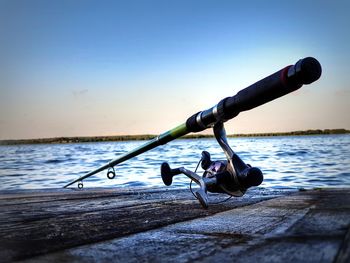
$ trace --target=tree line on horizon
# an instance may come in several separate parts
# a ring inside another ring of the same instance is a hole
[[[124,141],[141,140],[150,140],[158,135],[146,134],[143,135],[127,135],[105,136],[96,136],[74,137],[64,137],[48,138],[30,139],[8,140],[0,140],[0,145],[32,144],[56,144],[73,143],[96,142]],[[307,130],[287,132],[279,132],[261,133],[239,134],[230,134],[226,136],[230,138],[239,137],[259,137],[282,136],[290,136],[313,135],[321,135],[344,134],[349,134],[350,130],[342,129],[317,129],[313,130]],[[208,134],[191,134],[181,138],[185,139],[213,138],[215,135]]]

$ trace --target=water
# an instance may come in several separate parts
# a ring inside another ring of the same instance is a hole
[[[264,181],[261,186],[275,188],[290,187],[295,188],[334,187],[350,187],[350,135],[325,135],[323,136],[308,136],[231,138],[228,142],[244,161],[260,168],[264,174]],[[122,154],[144,143],[144,141],[130,141],[125,142],[88,143],[74,144],[21,145],[13,146],[0,146],[0,189],[29,189],[58,188],[117,157]],[[213,160],[218,159],[224,159],[224,155],[219,146],[214,139],[199,139],[187,140],[179,139],[152,150],[125,162],[116,167],[116,178],[112,180],[107,179],[105,171],[84,180],[84,187],[119,187],[142,186],[164,186],[160,177],[160,166],[163,161],[168,161],[171,167],[183,166],[193,170],[201,156],[201,151],[206,150],[210,152]],[[173,186],[180,187],[188,186],[190,180],[183,175],[174,178]]]

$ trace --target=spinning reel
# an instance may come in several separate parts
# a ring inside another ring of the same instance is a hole
[[[212,161],[210,158],[210,154],[206,151],[202,151],[201,166],[205,171],[202,176],[183,167],[171,169],[167,162],[162,163],[161,168],[161,176],[165,185],[170,186],[175,175],[184,174],[200,186],[199,188],[194,194],[204,208],[207,208],[209,203],[208,198],[207,191],[214,193],[225,193],[229,195],[238,197],[243,196],[246,191],[249,187],[261,185],[263,179],[263,175],[260,169],[256,168],[244,163],[236,153],[232,150],[227,141],[226,133],[222,122],[217,122],[213,128],[215,137],[224,152],[226,156],[227,160]]]

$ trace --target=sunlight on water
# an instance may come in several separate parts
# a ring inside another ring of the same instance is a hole
[[[261,186],[265,187],[280,188],[288,187],[297,188],[330,187],[337,186],[341,187],[350,187],[350,135],[329,135],[325,136],[306,136],[239,138],[228,139],[232,147],[246,163],[259,167],[264,172],[264,181]],[[144,143],[143,141],[125,142],[32,145],[0,146],[0,176],[1,180],[0,189],[29,189],[62,187],[67,183],[102,165],[124,153],[133,149]],[[117,166],[115,179],[111,180],[107,179],[105,171],[84,180],[84,187],[163,186],[160,176],[160,166],[163,161],[167,161],[173,167],[182,166],[194,170],[201,156],[201,151],[205,150],[210,152],[213,160],[225,158],[221,149],[214,139],[195,139],[187,140],[179,139],[154,149]],[[173,186],[181,187],[188,186],[190,180],[182,175],[174,178]]]

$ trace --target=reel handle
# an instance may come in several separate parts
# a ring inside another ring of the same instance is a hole
[[[172,183],[173,176],[180,174],[184,174],[187,176],[197,184],[201,188],[194,193],[194,194],[199,201],[203,208],[207,208],[208,206],[207,185],[211,184],[216,183],[216,179],[211,178],[203,178],[194,172],[188,170],[183,167],[172,169],[170,167],[168,163],[167,162],[163,162],[161,166],[161,176],[164,184],[168,186],[170,186]]]
[[[172,180],[173,176],[180,174],[181,174],[181,172],[179,168],[173,169],[172,170],[167,162],[163,162],[161,166],[161,176],[163,181],[165,185],[170,186],[172,184]]]

